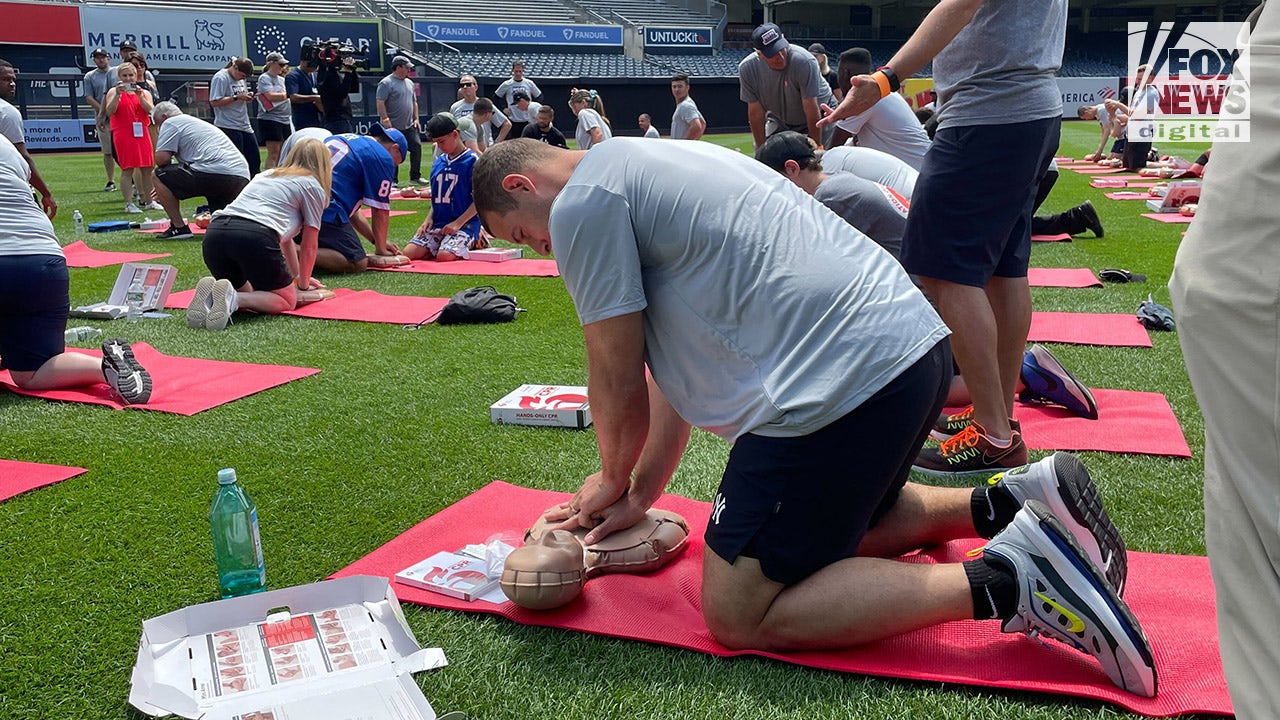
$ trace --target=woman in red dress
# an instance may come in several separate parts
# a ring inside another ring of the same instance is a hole
[[[139,196],[149,209],[162,210],[162,206],[152,200],[152,175],[154,168],[154,150],[149,132],[153,102],[151,93],[138,85],[138,72],[133,64],[126,62],[117,67],[119,82],[104,97],[104,112],[109,118],[117,162],[122,170],[120,189],[126,202],[125,213],[141,213],[142,211],[133,201],[134,186],[136,181]]]

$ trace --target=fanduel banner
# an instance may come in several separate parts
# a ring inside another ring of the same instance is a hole
[[[423,37],[448,43],[515,44],[538,45],[613,46],[622,46],[622,26],[483,23],[437,21],[414,21],[414,31]]]
[[[381,25],[379,20],[263,17],[246,16],[243,21],[246,55],[260,68],[267,54],[280,51],[295,66],[298,62],[302,46],[307,43],[335,40],[366,52],[371,70],[383,70],[384,57],[381,51]]]
[[[1090,77],[1084,78],[1075,77],[1071,78],[1056,78],[1061,94],[1063,109],[1063,119],[1074,119],[1078,117],[1078,108],[1082,105],[1098,105],[1107,99],[1116,98],[1119,79],[1115,77]]]
[[[153,69],[197,70],[222,68],[232,56],[242,56],[244,52],[240,16],[228,13],[189,11],[167,11],[124,8],[113,6],[83,6],[80,11],[85,66],[94,66],[90,54],[94,48],[103,47],[111,56],[113,64],[119,63],[118,46],[124,40],[132,40]]]
[[[644,27],[644,42],[646,47],[710,48],[712,40],[712,29],[701,27],[696,28],[682,27]]]

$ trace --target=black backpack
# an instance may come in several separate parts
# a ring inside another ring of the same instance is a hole
[[[435,323],[442,325],[509,322],[514,320],[520,309],[514,296],[499,293],[493,286],[477,286],[456,293],[441,311]]]

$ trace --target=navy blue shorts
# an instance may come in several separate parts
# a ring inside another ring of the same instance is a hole
[[[65,259],[60,255],[34,255],[0,256],[0,356],[6,369],[27,372],[37,371],[49,359],[65,351],[64,334],[69,313],[69,275]]]
[[[279,236],[275,230],[258,222],[243,218],[223,215],[213,218],[203,239],[202,250],[204,262],[214,277],[227,280],[238,290],[248,282],[254,290],[272,291],[288,287],[293,280],[280,246]]]
[[[368,254],[354,228],[349,222],[340,224],[326,221],[322,221],[318,236],[318,247],[335,250],[350,262],[355,263],[367,258]],[[294,241],[300,243],[302,237],[298,236]]]
[[[765,577],[788,586],[837,561],[855,556],[864,535],[896,502],[912,464],[943,407],[952,374],[950,343],[946,339],[870,398],[838,420],[807,436],[782,438],[748,434],[736,439],[714,501],[705,539],[709,548],[729,564],[741,557],[757,558]]]
[[[924,160],[914,192],[902,245],[902,264],[910,274],[983,288],[992,276],[1012,278],[1026,277],[1030,253],[1030,225],[1037,186],[1058,148],[1061,120],[1057,118],[1006,125],[940,128]]]

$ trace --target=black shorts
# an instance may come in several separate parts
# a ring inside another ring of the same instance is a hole
[[[921,167],[902,243],[902,264],[910,274],[982,288],[993,275],[1008,278],[1026,277],[1030,254],[1030,223],[1038,185],[1058,148],[1061,120],[1054,118],[1006,125],[951,127],[939,129]]]
[[[293,280],[280,246],[280,239],[275,230],[263,224],[240,217],[218,216],[211,221],[203,238],[203,260],[214,277],[228,280],[238,290],[248,282],[254,290],[273,291],[289,286]]]
[[[65,351],[64,334],[69,313],[69,275],[64,257],[57,255],[32,255],[0,256],[0,356],[6,369],[24,372],[35,372],[49,359]]]
[[[511,129],[508,134],[507,139],[514,139],[523,137],[523,130],[530,125],[530,121],[519,122],[515,121],[511,121]],[[478,131],[483,132],[483,128]]]
[[[1123,165],[1126,170],[1135,171],[1145,168],[1148,163],[1148,157],[1152,147],[1152,142],[1139,142],[1127,141],[1122,156]]]
[[[258,130],[258,135],[262,138],[263,142],[283,142],[292,132],[290,124],[261,119],[259,119]]]
[[[175,197],[181,200],[197,197],[206,197],[212,211],[223,209],[232,202],[249,182],[247,178],[231,175],[207,173],[193,170],[185,166],[172,164],[155,169],[155,178],[167,187]]]
[[[765,577],[788,586],[833,563],[856,555],[863,536],[896,502],[912,464],[943,407],[951,377],[950,341],[945,340],[850,413],[807,436],[782,438],[745,434],[735,442],[717,493],[705,536],[706,546],[730,564],[740,556],[758,559]]]
[[[349,223],[338,224],[327,221],[322,221],[318,236],[318,247],[335,250],[342,254],[344,258],[353,263],[366,259],[368,254],[353,226]],[[301,243],[301,236],[294,238],[295,242]]]

